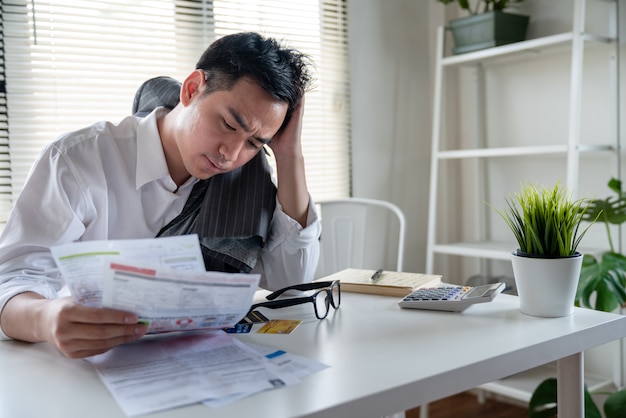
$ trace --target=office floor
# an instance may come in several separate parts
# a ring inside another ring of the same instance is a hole
[[[466,392],[440,400],[429,405],[429,418],[528,418],[528,409],[523,407],[493,400],[488,398],[482,405],[477,400],[476,395]],[[419,407],[406,412],[406,418],[419,418]]]

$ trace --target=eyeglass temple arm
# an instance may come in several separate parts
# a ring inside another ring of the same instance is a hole
[[[266,296],[266,299],[271,300],[275,299],[279,296],[285,292],[289,290],[299,290],[303,291],[329,287],[334,282],[327,281],[323,282],[315,282],[299,284],[286,287],[278,290]]]
[[[311,301],[311,297],[299,297],[297,298],[282,299],[273,301],[266,302],[262,302],[252,305],[249,311],[252,311],[258,307],[265,307],[271,309],[276,309],[306,303]]]

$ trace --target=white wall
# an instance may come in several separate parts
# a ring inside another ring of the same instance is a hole
[[[431,14],[443,11],[435,1],[391,0],[349,0],[348,5],[351,79],[353,192],[354,196],[388,200],[398,205],[407,217],[407,234],[404,270],[409,271],[424,271],[425,262],[431,120],[431,75],[432,69],[430,51],[433,46]]]

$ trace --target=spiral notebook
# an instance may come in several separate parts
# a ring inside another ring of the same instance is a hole
[[[415,290],[421,288],[438,287],[441,283],[442,276],[429,274],[387,271],[383,271],[375,282],[370,279],[377,270],[360,269],[348,268],[320,279],[320,281],[335,280],[340,280],[342,291],[403,297]]]

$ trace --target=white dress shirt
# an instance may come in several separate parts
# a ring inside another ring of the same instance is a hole
[[[178,188],[169,174],[156,123],[157,117],[168,110],[159,108],[145,118],[127,117],[116,125],[109,122],[101,122],[80,130],[64,135],[45,148],[36,162],[0,236],[0,312],[10,298],[21,292],[35,292],[47,298],[56,298],[64,283],[48,248],[52,246],[75,241],[141,238],[151,238],[181,211],[197,179],[191,178]],[[314,204],[311,199],[306,227],[302,228],[299,223],[286,215],[278,202],[270,227],[270,233],[253,273],[262,273],[261,286],[272,290],[313,279],[319,257],[319,238],[321,227]],[[0,329],[0,339],[8,338]]]

